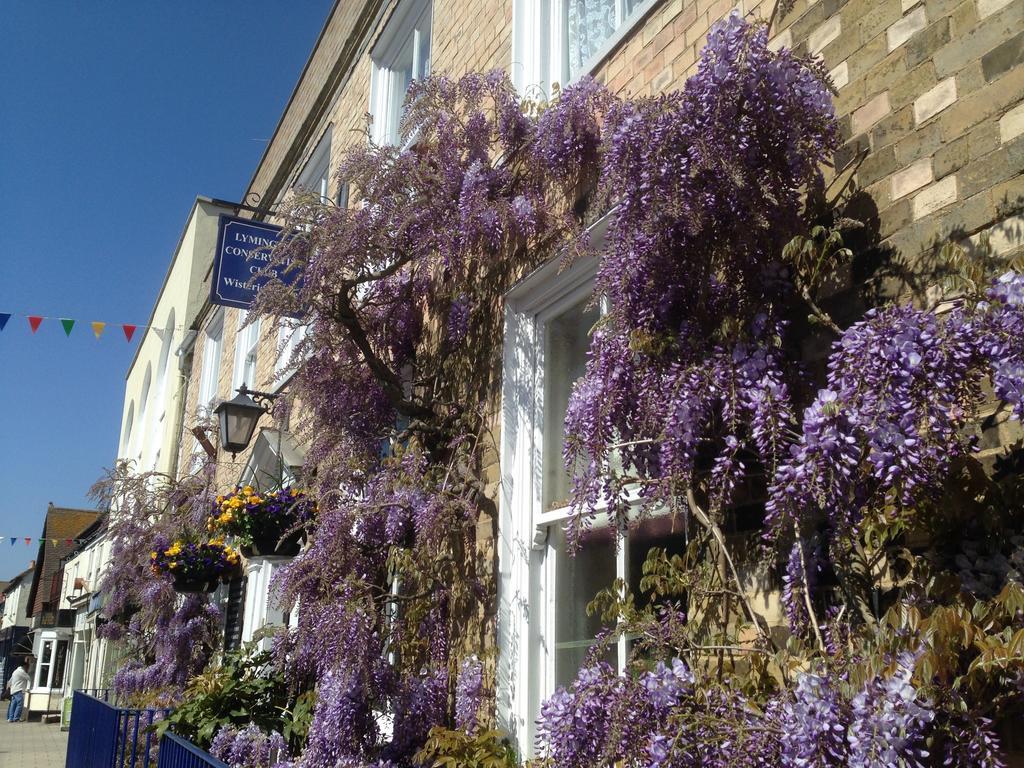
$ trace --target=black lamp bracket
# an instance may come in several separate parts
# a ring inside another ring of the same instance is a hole
[[[236,390],[238,394],[249,397],[267,413],[271,412],[273,406],[273,402],[281,396],[281,393],[273,393],[251,390],[243,383],[241,387]]]

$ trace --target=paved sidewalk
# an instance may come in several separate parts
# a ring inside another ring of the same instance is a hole
[[[64,767],[68,737],[68,732],[61,730],[58,724],[43,724],[36,722],[9,723],[0,721],[0,768],[60,768]]]

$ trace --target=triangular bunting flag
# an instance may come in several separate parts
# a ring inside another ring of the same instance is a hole
[[[11,313],[0,313],[0,332],[4,329],[11,316]]]
[[[106,324],[105,322],[97,321],[91,322],[91,326],[96,338],[99,339],[104,331]]]
[[[69,538],[67,539],[65,539],[65,545],[70,546],[73,544],[73,539]]]
[[[51,539],[51,542],[53,547],[57,547],[58,543],[58,540],[56,539]]]
[[[38,330],[44,317],[38,316],[28,316],[28,321],[30,325],[33,334]]]
[[[14,546],[15,545],[17,540],[16,537],[10,537],[10,542],[11,546]]]
[[[25,537],[24,540],[26,545],[30,545],[31,543],[31,537]]]
[[[73,319],[63,319],[63,317],[60,321],[67,337],[69,337],[74,326],[76,321]]]
[[[127,341],[130,342],[137,328],[137,325],[127,324],[123,324],[122,328]]]

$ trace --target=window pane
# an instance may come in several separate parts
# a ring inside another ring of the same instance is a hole
[[[417,49],[415,59],[415,78],[420,79],[424,78],[430,75],[431,58],[430,37],[431,37],[430,14],[428,12],[417,28],[416,37],[416,41]]]
[[[37,678],[37,687],[48,687],[53,650],[53,641],[48,640],[43,643],[41,652],[40,661]]]
[[[600,317],[598,308],[587,309],[587,300],[548,322],[546,332],[544,375],[544,449],[543,466],[544,472],[543,495],[544,510],[565,506],[570,493],[570,478],[564,467],[562,452],[564,440],[564,419],[573,384],[585,373],[591,329]]]
[[[56,656],[54,663],[54,673],[51,688],[62,688],[64,684],[64,680],[68,651],[68,640],[62,640],[57,643]]]
[[[565,532],[559,524],[551,527],[555,559],[555,686],[568,685],[576,676],[585,659],[594,639],[601,629],[601,616],[587,616],[586,608],[599,591],[612,585],[616,574],[614,533],[612,528],[603,528],[588,532],[575,555],[568,552]],[[614,645],[608,649],[606,660],[615,667],[616,651]]]
[[[413,78],[413,52],[412,39],[402,51],[400,59],[396,63],[391,72],[391,82],[389,126],[389,132],[394,143],[399,140],[399,129],[406,92]]]
[[[638,607],[645,607],[649,602],[647,593],[641,593],[640,585],[643,575],[643,565],[648,555],[653,548],[665,549],[669,557],[676,555],[684,556],[686,548],[686,536],[684,530],[684,522],[681,516],[664,515],[645,519],[628,533],[628,560],[629,568],[628,581],[629,587]]]
[[[615,31],[618,25],[616,10],[616,0],[567,0],[567,15],[569,74],[570,79],[580,73],[589,59]]]

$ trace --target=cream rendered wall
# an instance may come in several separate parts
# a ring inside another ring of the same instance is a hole
[[[178,350],[186,340],[186,318],[194,314],[196,304],[205,298],[202,293],[203,280],[211,262],[216,240],[218,214],[234,213],[230,208],[205,198],[198,198],[193,206],[148,323],[155,328],[139,329],[139,347],[127,374],[117,457],[134,461],[136,471],[170,474],[174,472],[180,436],[178,415],[182,402],[183,377],[179,372]],[[128,426],[130,412],[132,416],[131,435]]]
[[[26,615],[30,583],[23,582],[7,593],[0,629],[4,629],[14,626],[28,626],[30,623]]]

